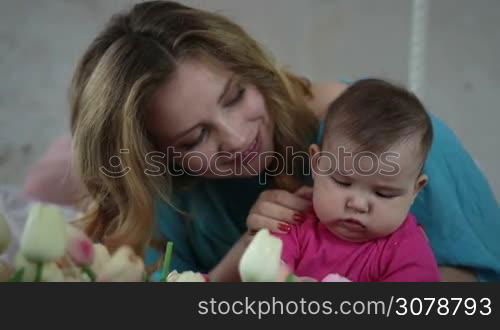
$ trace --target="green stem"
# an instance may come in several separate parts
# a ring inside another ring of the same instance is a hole
[[[285,282],[296,282],[296,278],[295,277],[291,272],[286,278]]]
[[[40,282],[42,281],[43,263],[39,262],[37,262],[36,265],[36,273],[35,277],[34,282]]]
[[[170,265],[172,257],[173,247],[173,243],[169,241],[166,246],[165,254],[164,259],[161,276],[161,279],[163,282],[167,282],[167,277],[170,271]]]
[[[95,282],[96,280],[96,276],[95,274],[90,267],[86,266],[82,266],[82,271],[90,277],[91,282]]]
[[[9,280],[9,282],[22,282],[24,273],[24,268],[20,268]]]

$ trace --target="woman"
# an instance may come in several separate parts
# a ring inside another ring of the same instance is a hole
[[[155,1],[137,4],[130,12],[114,17],[86,51],[75,73],[71,93],[71,119],[75,164],[92,203],[84,219],[89,234],[112,247],[128,243],[141,253],[157,241],[172,240],[176,246],[173,267],[180,271],[188,269],[206,272],[218,280],[233,280],[236,274],[227,271],[227,266],[234,264],[249,238],[246,224],[253,230],[264,227],[285,232],[297,213],[309,207],[305,161],[284,151],[288,146],[297,152],[306,151],[309,144],[316,139],[320,122],[329,104],[345,87],[340,84],[313,85],[278,66],[239,26],[221,16],[170,2]],[[480,276],[486,279],[498,279],[500,272],[500,247],[491,233],[500,228],[498,206],[484,178],[451,131],[434,117],[435,142],[425,167],[431,182],[411,208],[425,228],[442,269],[444,279],[467,280]],[[153,262],[159,255],[148,249],[147,260]],[[283,155],[282,159],[267,156],[272,152]],[[275,175],[291,168],[289,175]]]

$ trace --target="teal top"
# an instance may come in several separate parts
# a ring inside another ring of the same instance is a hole
[[[432,116],[434,139],[432,147],[424,168],[425,173],[429,176],[429,183],[420,193],[411,209],[425,229],[439,264],[453,266],[468,267],[476,271],[481,280],[492,281],[500,281],[500,209],[492,191],[485,177],[452,131],[438,118]],[[266,186],[259,184],[258,177],[253,178],[235,179],[201,180],[191,191],[177,194],[176,199],[181,209],[187,210],[191,217],[180,214],[164,203],[156,203],[156,218],[159,232],[165,239],[173,241],[175,250],[171,268],[180,271],[190,270],[208,272],[224,255],[246,230],[246,218],[252,205]],[[150,249],[146,255],[146,262],[151,262],[158,258],[157,252]],[[318,137],[322,134],[321,128]]]

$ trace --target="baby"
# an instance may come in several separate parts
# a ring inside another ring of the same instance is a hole
[[[304,214],[301,225],[296,225],[286,234],[275,234],[283,240],[282,259],[291,269],[295,275],[309,277],[320,281],[330,274],[337,274],[355,282],[412,282],[439,281],[438,267],[425,235],[409,210],[418,193],[426,185],[428,178],[423,172],[423,166],[432,143],[433,132],[430,119],[423,106],[412,93],[382,80],[368,79],[354,83],[338,98],[330,106],[325,123],[325,132],[319,145],[311,145],[309,149],[314,182],[312,210]]]

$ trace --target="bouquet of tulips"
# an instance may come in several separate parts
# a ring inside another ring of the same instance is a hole
[[[11,266],[0,262],[0,281],[5,280],[16,282],[60,282],[67,281],[71,282],[114,281],[143,281],[145,277],[145,267],[142,259],[128,246],[121,246],[112,255],[104,245],[94,243],[86,236],[84,232],[71,223],[66,222],[60,209],[55,206],[36,203],[30,208],[27,221],[20,239],[20,247]],[[11,240],[11,232],[4,217],[0,213],[0,255],[5,252]]]
[[[61,210],[56,206],[37,204],[32,205],[20,242],[20,248],[16,255],[12,267],[0,262],[0,281],[7,280],[15,282],[23,281],[28,282],[61,282],[65,281],[76,282],[108,282],[113,281],[134,282],[147,281],[144,262],[129,246],[122,246],[111,254],[104,245],[92,242],[80,229],[64,220]],[[281,260],[282,243],[280,239],[271,235],[267,229],[262,229],[254,237],[239,262],[239,273],[243,282],[293,282],[316,281],[310,278],[296,276]],[[160,276],[160,282],[210,282],[208,275],[190,271],[180,272],[170,270],[173,247],[172,242],[168,242],[166,248]],[[5,252],[11,239],[10,228],[0,213],[0,255]],[[348,280],[336,274],[329,274],[321,282],[348,282]]]

